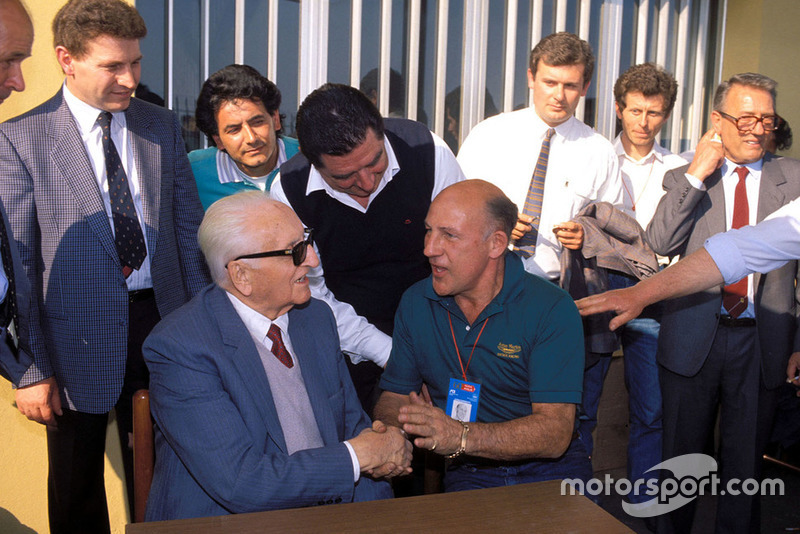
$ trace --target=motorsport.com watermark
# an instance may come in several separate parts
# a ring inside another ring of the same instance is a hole
[[[577,479],[563,479],[561,486],[561,495],[568,495],[582,494],[595,496],[612,494],[612,490],[623,497],[632,494],[646,495],[653,498],[645,502],[634,504],[622,501],[622,509],[631,516],[640,518],[657,516],[678,509],[701,495],[784,495],[784,482],[779,479],[765,479],[760,482],[754,479],[739,480],[733,477],[724,487],[717,474],[717,462],[713,457],[703,454],[687,454],[661,462],[646,471],[665,470],[672,472],[673,476],[669,478],[642,480],[638,480],[633,483],[625,478],[615,480],[607,473],[604,480],[593,478],[587,482]]]

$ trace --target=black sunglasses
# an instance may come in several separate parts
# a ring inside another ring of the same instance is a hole
[[[313,229],[305,228],[304,232],[306,236],[304,240],[298,243],[289,249],[241,255],[230,261],[236,261],[242,259],[252,259],[270,257],[292,256],[291,257],[295,266],[301,265],[305,260],[307,256],[307,246],[313,246]]]

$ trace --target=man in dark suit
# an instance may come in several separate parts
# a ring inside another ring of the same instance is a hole
[[[0,202],[0,279],[0,375],[8,379],[16,386],[33,361],[27,346],[27,317],[29,308],[30,286],[25,276],[13,238],[5,210]],[[0,105],[11,95],[12,91],[22,91],[25,87],[21,66],[22,61],[30,56],[33,39],[33,28],[32,23],[25,9],[18,0],[0,0]]]
[[[704,451],[712,435],[718,408],[720,413],[720,477],[724,485],[731,479],[758,478],[761,452],[774,408],[774,390],[784,381],[788,357],[800,349],[797,329],[797,260],[769,273],[749,275],[742,283],[715,288],[666,302],[658,348],[664,414],[663,459]],[[661,255],[687,255],[703,247],[706,238],[734,227],[756,223],[800,194],[800,162],[764,153],[769,132],[777,126],[775,81],[756,73],[737,74],[717,88],[711,120],[714,128],[701,138],[691,165],[668,172],[664,179],[665,193],[646,232],[654,250]],[[717,532],[759,531],[758,497],[727,492],[718,499]],[[693,502],[659,518],[659,532],[688,532],[693,518]]]
[[[412,447],[399,430],[376,421],[371,428],[353,387],[340,349],[334,316],[326,304],[311,297],[307,272],[319,264],[310,233],[288,207],[253,190],[220,199],[208,209],[199,232],[200,244],[216,284],[203,290],[195,299],[159,324],[145,342],[144,354],[151,372],[151,406],[156,425],[156,464],[147,511],[147,520],[160,520],[349,502],[391,497],[390,485],[370,478],[407,473]]]
[[[158,320],[186,302],[210,281],[195,238],[202,211],[175,114],[131,97],[140,79],[140,40],[146,33],[144,22],[134,7],[120,0],[71,0],[57,13],[53,26],[56,57],[66,77],[64,87],[49,101],[0,126],[0,198],[7,209],[26,274],[32,287],[29,335],[34,362],[21,381],[15,397],[20,411],[29,418],[48,426],[49,465],[48,494],[51,532],[108,532],[109,527],[103,480],[104,447],[108,412],[115,407],[129,486],[131,457],[127,438],[131,428],[131,394],[147,384],[147,370],[141,355],[141,343]]]

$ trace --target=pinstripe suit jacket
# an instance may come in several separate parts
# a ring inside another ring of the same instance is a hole
[[[687,255],[702,247],[707,238],[726,230],[724,190],[719,169],[705,180],[707,192],[693,188],[684,175],[688,165],[665,173],[663,184],[666,191],[646,232],[646,237],[655,252],[664,256]],[[773,389],[784,382],[788,357],[793,352],[800,351],[800,331],[798,327],[800,288],[795,282],[800,278],[800,261],[792,261],[768,274],[754,274],[755,308],[763,384]],[[722,302],[721,286],[664,302],[657,361],[668,369],[683,376],[692,376],[698,372],[707,358],[716,333]],[[800,161],[766,154],[763,162],[757,211],[758,221],[800,195]]]
[[[354,486],[352,463],[344,442],[371,424],[361,407],[341,353],[335,321],[329,307],[317,299],[289,311],[289,334],[324,446],[288,454],[284,434],[264,367],[251,336],[223,290],[211,285],[188,304],[156,326],[144,344],[144,355],[151,372],[151,406],[156,425],[156,463],[147,511],[147,521],[230,514],[388,498],[392,496],[388,482],[363,478]]]
[[[71,409],[89,413],[107,413],[118,400],[124,376],[127,347],[128,317],[127,289],[99,188],[74,119],[59,91],[53,98],[21,116],[0,125],[0,197],[8,212],[21,259],[33,292],[28,320],[29,344],[35,361],[20,383],[24,385],[55,375],[63,399]],[[176,116],[172,112],[133,98],[125,115],[141,186],[145,234],[148,246],[156,303],[162,317],[182,305],[210,281],[195,235],[203,214]]]

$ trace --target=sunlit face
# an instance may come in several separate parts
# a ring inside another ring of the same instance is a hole
[[[490,256],[490,240],[485,236],[486,224],[486,215],[462,194],[455,194],[450,190],[445,190],[436,197],[431,205],[425,221],[426,227],[424,246],[424,254],[428,257],[432,270],[433,288],[438,295],[461,296],[468,296],[478,287],[482,277],[486,271]]]
[[[126,110],[140,79],[142,56],[137,39],[122,39],[106,35],[100,35],[87,43],[86,52],[81,58],[77,58],[62,46],[56,47],[57,58],[66,76],[67,87],[77,98],[94,107],[105,111],[114,112]]]
[[[733,162],[739,164],[751,163],[759,160],[764,156],[770,134],[764,130],[762,123],[758,122],[752,131],[746,132],[740,132],[733,121],[714,110],[711,115],[712,123],[722,142],[726,157]],[[758,117],[775,114],[774,101],[769,92],[758,88],[735,84],[730,89],[725,99],[722,111],[734,117],[740,117],[744,115],[752,115]]]
[[[588,83],[584,85],[583,81],[584,65],[551,66],[540,60],[537,66],[537,72],[533,73],[528,68],[528,81],[529,87],[533,92],[533,102],[536,113],[548,126],[555,127],[569,119],[575,112],[581,97],[585,96],[588,89]]]
[[[241,263],[248,272],[252,291],[247,297],[248,305],[272,320],[289,311],[292,307],[308,302],[311,296],[307,274],[309,270],[319,264],[318,258],[312,247],[308,247],[306,257],[301,265],[295,266],[291,256],[280,256],[238,260],[227,265],[230,272],[234,263]],[[304,239],[304,227],[294,213],[287,206],[279,218],[273,213],[255,213],[248,220],[248,235],[252,237],[251,241],[253,250],[241,251],[245,254],[290,249]]]
[[[364,141],[349,153],[341,156],[325,155],[320,156],[322,165],[317,169],[327,184],[335,190],[345,193],[357,198],[368,198],[377,188],[384,173],[388,166],[388,157],[385,150],[383,139],[378,138],[373,129],[368,129]]]
[[[653,145],[655,137],[661,130],[668,117],[665,111],[666,106],[662,95],[645,96],[640,92],[629,92],[624,96],[625,108],[621,110],[619,104],[615,103],[616,113],[622,124],[622,136],[632,145],[638,148],[642,152],[649,152]]]
[[[33,29],[30,21],[17,5],[6,3],[0,9],[0,105],[10,96],[13,91],[23,91],[25,87],[21,66],[22,61],[30,56],[33,39]]]
[[[223,103],[216,114],[218,133],[213,138],[218,148],[227,152],[242,172],[251,177],[261,177],[267,175],[275,168],[278,158],[278,149],[276,131],[281,128],[280,115],[276,109],[272,114],[268,112],[260,100],[236,100]]]

